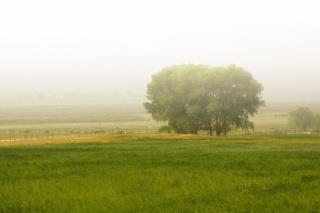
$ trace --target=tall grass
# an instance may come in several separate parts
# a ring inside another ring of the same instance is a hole
[[[149,136],[142,137],[132,136],[123,137],[112,143],[65,144],[61,145],[43,145],[20,147],[0,147],[0,212],[318,212],[320,203],[320,138],[316,136],[247,137],[212,138],[184,136],[166,138],[162,136],[157,137]]]

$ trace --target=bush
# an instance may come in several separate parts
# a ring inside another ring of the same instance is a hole
[[[301,107],[290,113],[289,118],[289,122],[290,126],[298,131],[302,131],[305,132],[309,130],[313,127],[315,122],[315,118],[314,114],[309,108]]]
[[[314,130],[315,132],[320,133],[320,114],[317,114],[314,119]]]
[[[171,133],[172,130],[171,129],[169,126],[165,125],[166,126],[163,126],[159,128],[159,132],[164,133]]]

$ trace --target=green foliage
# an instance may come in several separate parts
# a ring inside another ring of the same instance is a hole
[[[197,119],[192,107],[188,105],[190,101],[190,97],[195,96],[196,91],[194,89],[199,87],[199,78],[201,73],[208,69],[207,67],[198,65],[184,65],[182,66],[174,66],[165,69],[158,74],[153,76],[152,83],[148,85],[147,91],[150,102],[144,104],[148,112],[151,113],[153,118],[158,121],[169,121],[169,127],[179,133],[196,132],[199,128],[198,119]]]
[[[320,114],[316,114],[318,115],[315,115],[314,122],[314,130],[319,133],[320,131]]]
[[[260,95],[263,89],[261,85],[253,78],[251,74],[241,68],[235,66],[211,68],[206,66],[198,65],[182,65],[180,66],[174,66],[164,69],[158,74],[153,76],[152,81],[148,86],[147,95],[149,102],[145,103],[145,107],[155,120],[160,121],[168,121],[169,127],[179,133],[188,133],[197,134],[199,130],[207,130],[211,136],[214,130],[218,136],[227,134],[227,132],[233,128],[240,128],[244,129],[253,128],[253,123],[249,122],[249,117],[257,113],[257,108],[263,104]]]
[[[292,128],[294,128],[299,131],[306,131],[311,129],[315,123],[315,117],[313,112],[308,108],[304,107],[301,107],[291,112],[289,116],[289,123]]]
[[[148,138],[136,140],[127,139],[114,143],[47,145],[22,147],[0,148],[0,212],[86,212],[137,212],[142,213],[159,212],[209,212],[283,212],[318,212],[320,199],[320,166],[320,138],[316,136],[287,136],[285,137],[253,137],[197,139],[166,139]]]

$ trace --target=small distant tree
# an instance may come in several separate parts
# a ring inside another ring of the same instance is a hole
[[[306,131],[313,127],[313,126],[315,122],[315,116],[312,111],[308,108],[304,107],[301,107],[291,112],[289,116],[289,123],[292,128],[294,128],[299,131]]]
[[[320,114],[316,114],[318,115],[315,115],[314,124],[314,129],[316,132],[320,132]]]

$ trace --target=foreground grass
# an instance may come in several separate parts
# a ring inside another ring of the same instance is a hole
[[[126,136],[111,140],[107,143],[58,144],[0,147],[0,212],[319,212],[320,202],[320,137],[314,136],[259,137],[220,138],[172,137],[167,138],[156,136]]]

